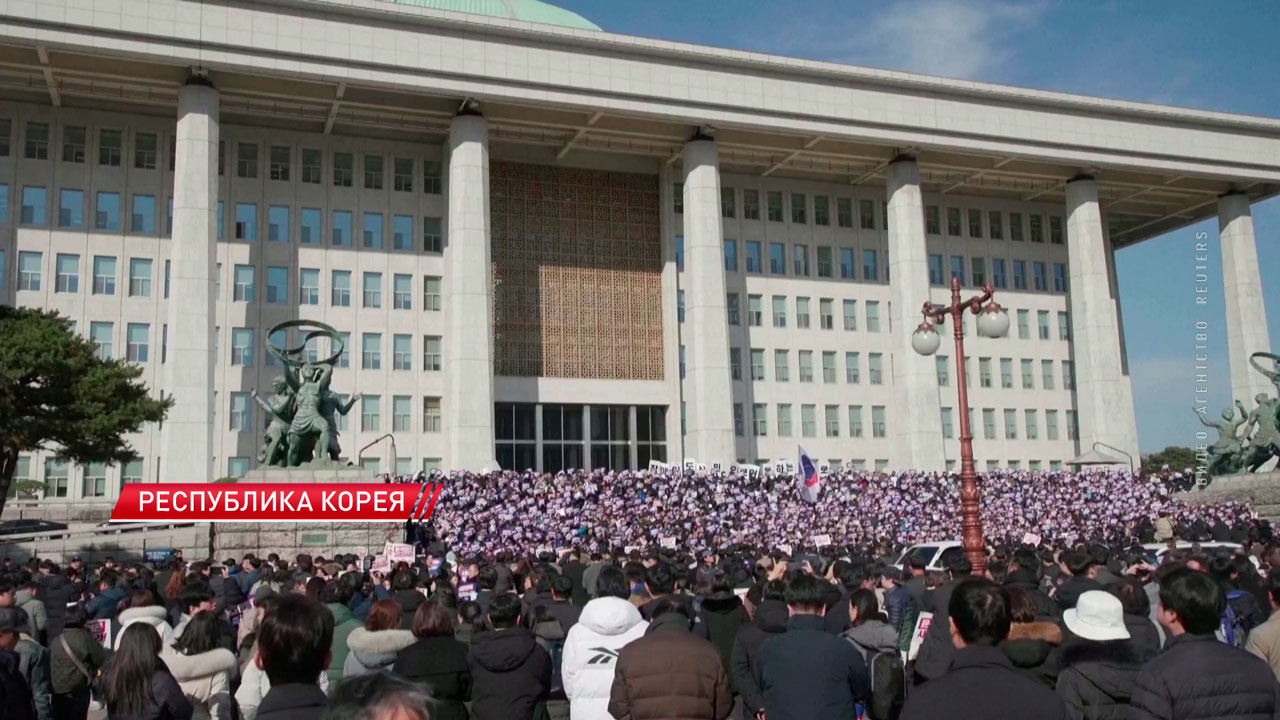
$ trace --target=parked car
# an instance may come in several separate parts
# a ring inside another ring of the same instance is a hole
[[[1217,548],[1225,548],[1234,553],[1239,552],[1242,547],[1239,543],[1210,541],[1202,542],[1193,542],[1179,540],[1176,546],[1179,551],[1195,551],[1212,556]],[[1143,545],[1144,551],[1151,560],[1152,564],[1159,565],[1169,548],[1167,543],[1149,543]]]
[[[67,530],[66,524],[40,519],[17,519],[0,522],[0,536],[24,534],[48,531],[53,532]]]
[[[911,546],[901,555],[896,564],[900,566],[910,558],[919,558],[923,560],[927,570],[943,570],[952,557],[963,555],[964,551],[962,542],[958,540],[950,541],[937,541],[919,544]]]

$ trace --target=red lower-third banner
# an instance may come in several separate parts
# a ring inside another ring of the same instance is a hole
[[[131,484],[125,484],[111,516],[113,522],[133,521],[154,522],[194,521],[203,522],[404,522],[408,520],[422,521],[430,517],[443,489],[443,483],[407,484],[209,484],[189,483]]]

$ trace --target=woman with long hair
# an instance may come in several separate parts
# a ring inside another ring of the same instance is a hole
[[[401,629],[402,608],[395,600],[386,599],[375,602],[372,606],[363,627],[352,630],[347,640],[349,652],[343,666],[343,679],[380,670],[390,670],[399,651],[413,644],[417,639],[410,630]]]
[[[230,651],[219,646],[218,620],[214,612],[202,611],[195,614],[175,641],[165,649],[161,657],[169,668],[184,693],[195,705],[194,720],[232,720],[231,694],[231,681],[236,669],[236,658]]]
[[[887,617],[882,613],[875,592],[865,588],[858,588],[849,597],[849,611],[850,627],[843,634],[867,663],[877,653],[898,653],[898,633],[887,621]]]
[[[126,627],[118,636],[116,652],[102,675],[101,688],[110,720],[191,720],[194,708],[160,657],[161,638],[148,624],[136,622]]]

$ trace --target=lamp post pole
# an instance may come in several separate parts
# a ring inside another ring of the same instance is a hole
[[[947,306],[926,302],[922,310],[924,319],[913,334],[912,342],[915,350],[924,355],[932,355],[941,343],[933,324],[942,324],[949,315],[953,325],[958,385],[958,399],[960,415],[961,487],[961,511],[963,548],[975,574],[983,573],[986,566],[985,546],[980,515],[980,490],[974,464],[969,409],[964,340],[963,315],[966,309],[978,317],[977,324],[979,335],[995,338],[1002,337],[1008,331],[1009,321],[1007,312],[992,300],[994,288],[989,284],[985,285],[981,294],[962,301],[960,295],[960,281],[953,277],[951,285],[951,304]]]

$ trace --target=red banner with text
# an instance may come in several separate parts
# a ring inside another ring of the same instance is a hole
[[[430,517],[443,489],[443,483],[370,484],[366,483],[334,484],[210,484],[188,483],[138,484],[131,483],[124,486],[111,517],[112,522],[387,522],[425,521]]]

